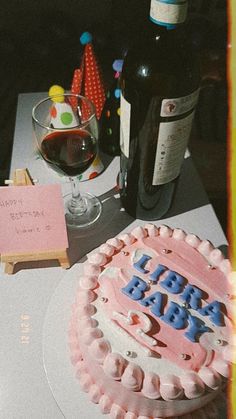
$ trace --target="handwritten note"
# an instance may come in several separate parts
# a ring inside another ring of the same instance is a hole
[[[66,229],[63,203],[60,185],[48,185],[16,186],[0,187],[0,254],[35,252],[68,249],[68,244],[67,231]]]

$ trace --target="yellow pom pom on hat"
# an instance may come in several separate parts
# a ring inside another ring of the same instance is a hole
[[[60,103],[64,102],[64,98],[63,94],[65,93],[65,89],[62,87],[58,85],[54,85],[50,87],[48,94],[52,101],[56,103]]]

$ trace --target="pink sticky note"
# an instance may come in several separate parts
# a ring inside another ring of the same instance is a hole
[[[68,248],[68,240],[64,212],[63,202],[60,185],[55,184],[51,185],[13,186],[4,187],[0,187],[0,253],[3,254],[49,251],[58,250],[64,250]]]

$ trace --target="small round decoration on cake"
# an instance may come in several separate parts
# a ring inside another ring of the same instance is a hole
[[[109,240],[96,251],[89,254],[84,266],[84,272],[80,279],[69,328],[69,344],[76,375],[83,391],[87,392],[90,400],[99,405],[102,413],[109,414],[112,419],[149,419],[162,418],[199,419],[222,418],[218,416],[218,403],[224,399],[224,390],[229,379],[235,347],[231,337],[233,329],[233,292],[228,279],[231,272],[230,262],[208,240],[201,240],[195,235],[186,233],[180,229],[172,229],[166,226],[157,227],[151,223]],[[214,269],[209,269],[209,263]]]

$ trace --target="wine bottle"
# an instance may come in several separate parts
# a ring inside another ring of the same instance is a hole
[[[113,78],[113,82],[110,89],[108,90],[106,99],[101,116],[100,121],[99,147],[101,151],[112,156],[120,155],[120,97],[121,93],[120,86],[120,76],[122,68],[123,63],[123,59],[118,59],[113,62],[112,68],[115,72]]]
[[[122,205],[129,214],[136,218],[147,220],[153,220],[160,219],[170,208],[183,161],[190,134],[199,91],[200,75],[198,60],[194,53],[185,34],[185,23],[187,12],[187,0],[151,0],[150,15],[147,31],[128,51],[124,59],[121,77],[121,88],[120,143],[121,151],[119,181],[120,194]]]

